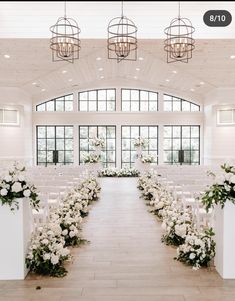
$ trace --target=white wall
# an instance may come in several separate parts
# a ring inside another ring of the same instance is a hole
[[[19,110],[20,114],[20,122],[19,126],[0,126],[0,160],[4,162],[1,163],[7,162],[10,160],[24,160],[28,161],[32,160],[32,106],[30,97],[25,92],[18,88],[10,87],[0,87],[0,107],[15,108]]]
[[[204,119],[204,162],[207,164],[221,164],[225,162],[231,162],[235,163],[235,126],[227,125],[217,125],[216,119],[217,109],[220,108],[227,108],[235,106],[235,88],[219,88],[214,90],[205,97],[204,112],[205,112]]]

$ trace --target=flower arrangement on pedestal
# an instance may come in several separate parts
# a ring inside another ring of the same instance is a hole
[[[102,138],[101,138],[96,137],[91,140],[91,145],[97,147],[104,148],[105,146],[105,140]]]
[[[25,167],[18,165],[20,164],[16,164],[11,168],[9,169],[8,174],[3,177],[0,181],[0,200],[3,205],[10,205],[11,210],[18,209],[19,203],[19,199],[25,198],[29,199],[30,203],[33,208],[38,209],[40,200],[38,199],[38,195],[36,191],[36,187],[32,184],[28,182],[24,175]]]
[[[86,155],[84,158],[84,163],[99,163],[101,156],[94,153],[93,153]]]
[[[150,155],[144,156],[142,155],[140,158],[141,162],[144,163],[153,163],[154,161],[154,157]]]
[[[114,168],[105,168],[99,172],[99,177],[138,177],[139,175],[139,171],[137,169],[131,168],[124,168],[120,169]]]
[[[205,207],[207,211],[211,208],[212,208],[216,205],[220,205],[222,209],[228,200],[235,204],[235,167],[224,164],[221,167],[223,171],[223,173],[221,174],[216,178],[214,174],[210,173],[215,177],[215,183],[207,190],[205,192],[201,199],[203,204]]]
[[[141,137],[137,137],[139,138],[135,138],[134,141],[134,147],[139,148],[144,148],[148,145],[147,140]]]

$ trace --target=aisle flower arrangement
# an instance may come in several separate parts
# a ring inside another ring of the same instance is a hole
[[[176,260],[183,262],[189,265],[193,266],[193,269],[198,269],[201,267],[208,267],[215,254],[215,243],[212,238],[214,234],[212,229],[207,229],[209,230],[203,232],[199,232],[195,230],[187,235],[183,244],[178,247],[177,252]]]
[[[226,201],[230,201],[235,204],[235,167],[224,164],[224,165],[221,166],[223,173],[217,177],[215,177],[215,183],[206,191],[202,197],[202,202],[205,207],[207,211],[211,208],[218,204],[219,205],[223,208],[226,202]]]
[[[100,157],[101,159],[100,155],[94,154],[96,153],[92,153],[90,154],[89,154],[85,156],[84,157],[83,159],[84,163],[99,163],[100,161]]]
[[[2,205],[8,205],[12,211],[19,208],[19,199],[25,198],[29,199],[30,203],[33,208],[38,209],[40,200],[39,200],[37,192],[36,187],[27,180],[24,173],[25,167],[20,165],[16,163],[0,181],[0,200]]]
[[[71,258],[69,249],[66,247],[70,246],[75,247],[86,241],[81,238],[81,226],[83,219],[88,213],[88,205],[93,201],[98,199],[101,188],[96,178],[92,177],[90,178],[84,178],[78,186],[73,188],[61,202],[60,206],[50,212],[49,221],[41,227],[38,227],[32,236],[26,260],[26,265],[32,272],[43,275],[47,275],[57,277],[62,277],[66,275],[67,271],[63,264]]]
[[[148,145],[148,144],[147,140],[141,137],[137,137],[139,138],[135,138],[134,141],[134,147],[139,148],[137,147],[144,148]]]
[[[138,177],[140,173],[139,172],[137,169],[133,168],[124,168],[120,169],[114,168],[104,168],[106,169],[102,169],[99,173],[99,177]]]
[[[161,220],[164,233],[162,236],[162,242],[168,245],[178,246],[177,251],[177,255],[175,259],[192,266],[194,270],[204,266],[209,266],[210,263],[215,255],[215,243],[213,239],[213,233],[212,229],[206,229],[198,231],[194,223],[191,208],[183,209],[182,203],[178,200],[175,200],[173,196],[164,185],[159,183],[157,174],[152,173],[148,173],[141,176],[138,181],[138,188],[140,189],[142,197],[147,201],[147,205],[151,207],[150,212],[154,213]]]
[[[91,141],[91,144],[92,146],[104,148],[105,144],[105,140],[102,138],[95,137],[95,139],[94,137]]]
[[[57,224],[49,223],[41,227],[38,227],[37,231],[32,236],[28,253],[26,259],[26,265],[32,272],[43,275],[47,275],[57,277],[61,277],[66,276],[67,272],[63,265],[65,261],[70,260],[70,253],[69,249],[65,247],[65,241],[63,236],[61,227]]]
[[[154,157],[150,155],[143,156],[143,154],[140,158],[141,162],[144,163],[153,163],[154,161]]]

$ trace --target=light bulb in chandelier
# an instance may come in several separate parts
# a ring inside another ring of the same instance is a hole
[[[172,41],[171,46],[172,55],[174,58],[179,59],[183,58],[187,56],[188,48],[187,40],[183,38],[178,38]]]
[[[130,44],[130,39],[128,39],[125,37],[119,37],[115,44],[115,52],[117,56],[118,57],[122,59],[127,57],[130,53],[131,49]]]

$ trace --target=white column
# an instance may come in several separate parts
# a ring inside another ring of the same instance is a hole
[[[0,252],[0,280],[21,280],[25,278],[28,272],[26,268],[25,261],[25,257],[28,249],[28,245],[30,240],[31,230],[31,209],[28,200],[23,199],[19,199],[19,210],[11,211],[8,205],[0,206],[0,239],[1,243]]]
[[[215,211],[215,215],[216,221],[215,219],[216,248],[215,265],[216,269],[223,279],[235,279],[235,230],[234,232],[235,226],[235,206],[231,201],[227,201],[223,210],[218,205]]]

